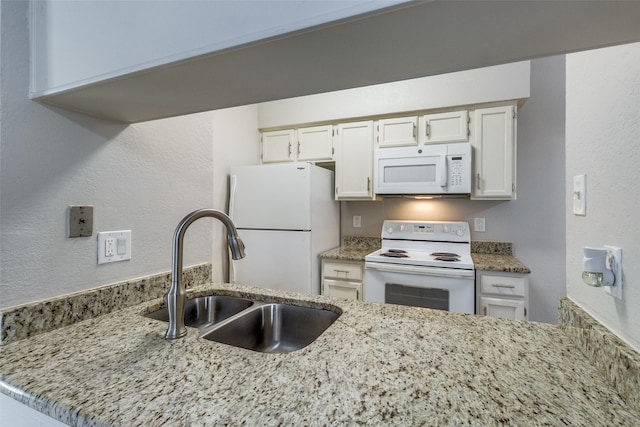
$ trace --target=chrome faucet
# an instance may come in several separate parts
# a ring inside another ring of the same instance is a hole
[[[169,326],[165,336],[166,339],[176,339],[185,336],[187,332],[184,322],[184,317],[186,293],[182,275],[183,269],[183,242],[184,236],[189,226],[198,219],[205,217],[210,217],[218,219],[226,226],[228,237],[228,242],[233,260],[244,258],[245,254],[244,250],[244,246],[231,219],[224,213],[220,211],[212,209],[201,209],[193,212],[184,217],[178,225],[175,231],[173,239],[171,286],[164,298],[168,308],[169,318]]]

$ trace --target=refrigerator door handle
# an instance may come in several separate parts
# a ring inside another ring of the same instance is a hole
[[[233,221],[234,215],[235,197],[236,193],[237,183],[237,176],[235,175],[231,175],[230,178],[230,185],[229,206],[229,216]]]

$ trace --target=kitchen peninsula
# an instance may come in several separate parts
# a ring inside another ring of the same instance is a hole
[[[0,392],[69,425],[98,426],[121,425],[218,425],[225,424],[270,425],[338,425],[342,424],[401,425],[556,425],[627,426],[640,424],[637,391],[625,401],[592,362],[580,351],[566,327],[453,313],[417,308],[334,299],[231,285],[206,283],[191,290],[192,295],[225,294],[325,308],[340,312],[340,317],[317,340],[304,349],[286,354],[260,353],[203,340],[193,328],[184,339],[165,341],[166,323],[142,316],[162,306],[159,298],[0,346]],[[567,300],[561,304],[561,311],[580,310]]]

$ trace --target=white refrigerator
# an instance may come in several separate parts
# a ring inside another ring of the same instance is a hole
[[[230,190],[229,213],[245,246],[246,258],[231,261],[231,281],[243,285],[254,286],[312,294],[320,294],[320,253],[340,245],[340,204],[334,200],[334,175],[332,171],[307,163],[289,163],[233,167],[230,172]]]

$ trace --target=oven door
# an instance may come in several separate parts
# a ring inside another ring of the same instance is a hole
[[[446,268],[439,268],[371,262],[365,262],[364,300],[373,302],[398,304],[445,310],[449,311],[474,314],[475,310],[475,298],[474,275],[473,270],[462,270]]]

